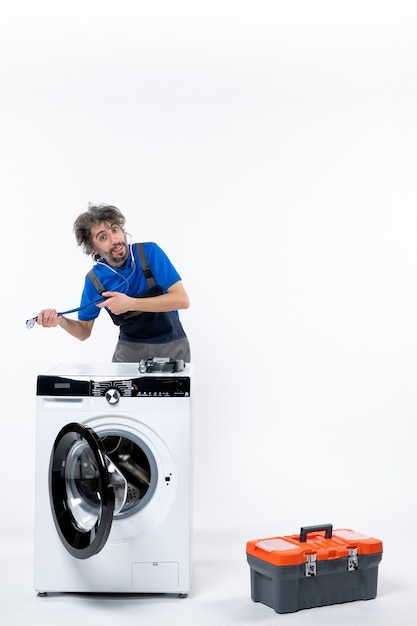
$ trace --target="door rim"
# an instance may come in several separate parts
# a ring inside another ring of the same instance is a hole
[[[112,525],[115,501],[114,490],[107,470],[104,448],[99,437],[92,428],[84,426],[76,422],[72,422],[63,427],[59,432],[55,440],[51,456],[49,472],[49,491],[51,508],[55,526],[61,541],[68,552],[73,556],[80,559],[89,558],[102,550],[107,541]],[[94,525],[90,530],[83,530],[79,528],[71,511],[71,505],[68,501],[68,495],[65,472],[68,455],[74,443],[82,440],[89,446],[97,467],[99,488],[100,512]]]

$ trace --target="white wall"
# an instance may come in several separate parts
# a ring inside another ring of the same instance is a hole
[[[415,496],[416,448],[412,434],[417,410],[416,259],[417,55],[412,1],[392,0],[336,1],[310,0],[106,1],[9,0],[0,6],[2,258],[3,280],[1,316],[3,497],[1,526],[10,538],[32,534],[36,375],[62,361],[109,361],[117,332],[103,313],[89,342],[80,343],[58,330],[26,329],[24,321],[48,305],[62,310],[77,306],[89,259],[76,247],[71,224],[90,201],[115,203],[125,213],[134,240],[158,241],[181,273],[193,306],[181,316],[191,340],[198,376],[195,403],[195,523],[197,528],[247,529],[248,537],[297,532],[299,526],[327,522],[384,537],[411,527]]]

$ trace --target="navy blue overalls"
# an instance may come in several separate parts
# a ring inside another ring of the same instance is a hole
[[[132,311],[117,315],[106,309],[115,324],[120,327],[119,340],[128,342],[154,344],[167,343],[181,339],[186,338],[186,334],[178,317],[175,312],[150,312]],[[142,242],[136,245],[143,273],[146,279],[147,289],[134,297],[143,298],[153,297],[164,293],[161,286],[157,285],[145,255]],[[100,295],[106,290],[93,268],[87,274]]]

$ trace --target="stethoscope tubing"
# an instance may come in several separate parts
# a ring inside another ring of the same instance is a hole
[[[132,271],[127,279],[111,267],[99,261],[97,261],[98,264],[103,265],[108,269],[118,275],[125,284],[128,285],[128,280],[134,271],[135,267],[135,260],[134,258],[132,244],[129,244],[132,267]],[[58,316],[62,316],[68,314],[74,313],[87,308],[98,303],[103,302],[104,298],[101,298],[94,301],[90,302],[85,305],[62,312],[58,312]],[[38,317],[37,316],[26,320],[26,327],[29,329],[33,328],[37,321]]]
[[[75,308],[57,313],[58,316],[61,316],[69,314],[80,311],[98,303],[103,302],[104,298],[100,298],[85,305]],[[36,316],[27,320],[26,321],[26,326],[29,330],[30,329],[34,327],[36,322],[37,322],[38,316]]]

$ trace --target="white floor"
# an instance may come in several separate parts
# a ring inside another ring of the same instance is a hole
[[[374,600],[310,609],[284,615],[278,614],[265,605],[252,602],[250,595],[250,572],[245,553],[246,541],[255,537],[234,533],[195,532],[194,540],[193,579],[192,591],[187,599],[165,596],[51,594],[44,598],[38,597],[32,588],[32,575],[33,561],[31,544],[13,544],[0,543],[1,565],[0,609],[2,626],[21,626],[31,623],[47,625],[72,626],[95,624],[102,626],[127,625],[146,626],[173,625],[216,626],[258,624],[325,626],[362,626],[391,626],[395,623],[399,626],[417,623],[416,590],[412,549],[406,538],[397,537],[398,543],[384,548],[384,554],[379,569],[378,595]]]

